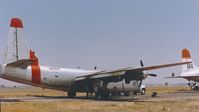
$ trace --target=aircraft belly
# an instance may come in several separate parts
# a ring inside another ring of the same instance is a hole
[[[186,77],[185,79],[198,82],[199,80],[199,76],[195,76],[191,77]]]
[[[63,74],[62,72],[56,71],[42,71],[41,78],[41,84],[45,86],[56,88],[60,89],[67,90],[71,87],[72,80],[70,76],[68,75]]]
[[[30,82],[31,82],[31,71],[29,66],[27,69],[23,69],[16,67],[6,67],[5,69],[5,73],[3,75],[4,77],[11,78],[18,80],[22,80],[21,84],[22,83],[24,82],[22,81],[26,81],[23,83]]]
[[[199,71],[191,71],[183,74],[181,74],[181,77],[185,78],[185,79],[194,81],[198,82],[199,80]]]
[[[46,78],[42,80],[42,85],[48,86],[51,87],[62,88],[66,88],[66,84],[65,81],[57,79],[48,79]]]

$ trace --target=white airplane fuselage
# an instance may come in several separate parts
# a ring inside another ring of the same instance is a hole
[[[190,81],[192,81],[199,82],[199,68],[189,71],[185,72],[183,72],[180,76]]]
[[[0,77],[9,80],[19,82],[25,84],[32,85],[44,88],[55,89],[59,90],[68,91],[71,87],[75,79],[75,77],[82,76],[93,73],[97,72],[99,71],[93,70],[93,71],[77,69],[73,69],[59,68],[43,66],[39,66],[40,72],[40,74],[34,75],[32,73],[32,66],[29,66],[25,69],[24,69],[17,67],[5,66],[1,66],[1,73]]]
[[[17,67],[5,66],[1,66],[0,73],[0,78],[25,84],[34,86],[41,87],[44,89],[52,89],[56,90],[69,91],[74,85],[75,78],[80,76],[84,76],[88,74],[92,74],[98,72],[100,71],[98,70],[90,70],[74,69],[62,68],[43,66],[39,66],[40,72],[41,73],[36,76],[32,74],[32,66],[29,66],[25,69],[24,69]],[[109,91],[114,93],[117,92],[122,92],[139,91],[139,85],[140,81],[132,81],[128,84],[127,85],[123,79],[122,81],[112,82],[108,83],[107,87],[109,90]],[[86,90],[82,88],[80,92],[86,92]],[[76,90],[77,92],[79,91],[77,90]]]

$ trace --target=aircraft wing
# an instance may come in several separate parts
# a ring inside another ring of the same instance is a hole
[[[79,81],[87,79],[100,79],[113,77],[117,77],[122,76],[127,72],[136,73],[149,70],[153,70],[163,68],[175,66],[186,64],[192,63],[190,62],[180,62],[178,63],[166,64],[158,65],[154,66],[142,67],[135,68],[131,67],[120,69],[115,70],[111,71],[101,71],[91,74],[83,76],[76,77],[75,81]]]

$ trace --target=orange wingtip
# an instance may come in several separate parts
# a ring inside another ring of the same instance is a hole
[[[12,18],[10,23],[10,27],[23,28],[23,24],[21,20],[18,18]]]
[[[191,57],[189,50],[185,48],[185,49],[182,50],[182,58],[185,59],[190,59]]]

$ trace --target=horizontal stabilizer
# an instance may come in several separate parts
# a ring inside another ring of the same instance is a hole
[[[7,64],[7,66],[19,67],[20,68],[25,69],[26,68],[34,62],[34,60],[28,59],[23,59],[21,60],[20,60]]]

